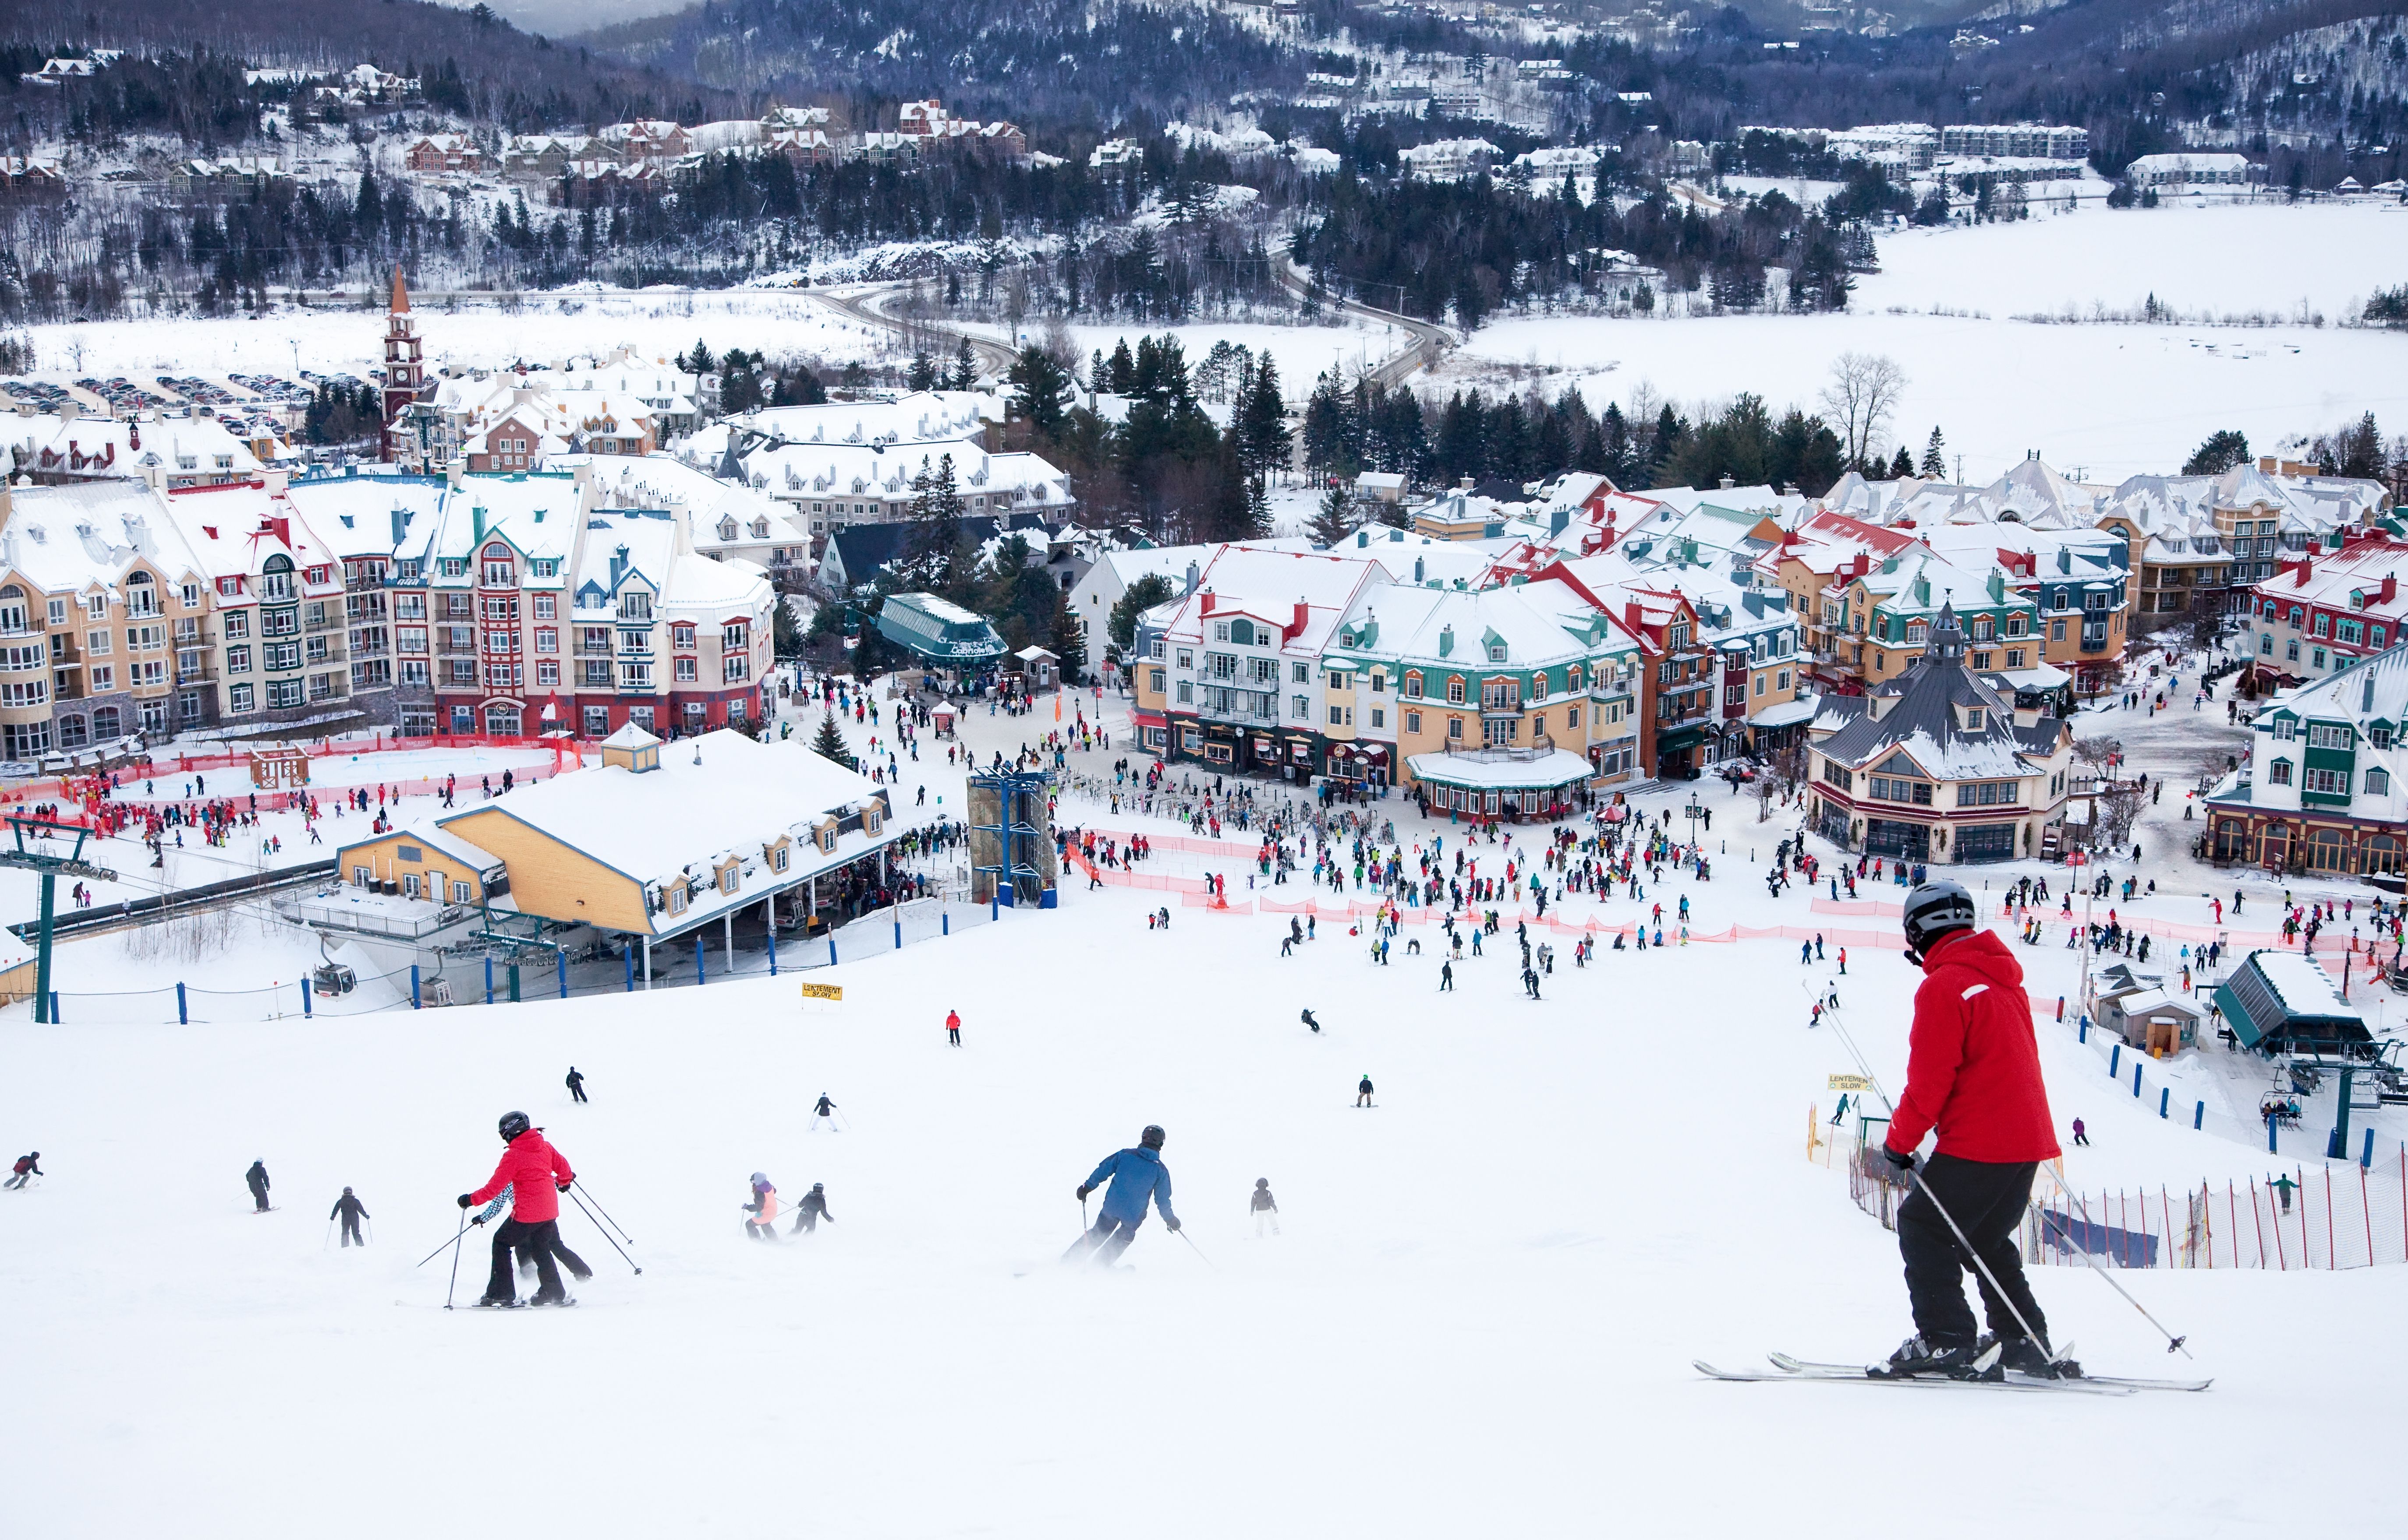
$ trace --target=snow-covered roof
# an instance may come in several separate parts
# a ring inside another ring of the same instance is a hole
[[[2343,997],[2331,976],[2310,958],[2301,954],[2263,948],[2251,954],[2246,962],[2264,977],[2287,1012],[2296,1015],[2340,1017],[2362,1020],[2361,1013]]]
[[[1586,757],[1562,749],[1542,755],[1491,758],[1439,753],[1408,756],[1407,764],[1416,781],[1483,790],[1512,791],[1555,789],[1584,781],[1596,773]]]
[[[1815,745],[1824,757],[1856,770],[1875,770],[1896,754],[1904,753],[1919,775],[1939,780],[2021,777],[2042,769],[2064,743],[2066,728],[2057,718],[2044,716],[2028,729],[2015,723],[2012,700],[2004,699],[1964,665],[1965,640],[1952,610],[1943,606],[1924,653],[1899,677],[1876,688],[1886,703],[1878,713],[1861,706],[1842,714],[1827,706],[1817,713],[1813,732],[1822,732],[1827,715],[1838,718],[1834,729]],[[1970,710],[1981,710],[1980,726],[1967,726]]]
[[[0,540],[0,565],[49,593],[65,593],[114,588],[137,562],[146,562],[173,582],[203,569],[178,525],[165,516],[160,496],[139,481],[105,480],[12,489],[10,513]]]

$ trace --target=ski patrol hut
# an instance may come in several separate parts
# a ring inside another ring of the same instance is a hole
[[[1042,647],[1031,646],[1013,652],[1010,671],[1022,676],[1024,691],[1029,694],[1057,687],[1060,683],[1060,662],[1057,654]]]
[[[2264,1053],[2364,1058],[2373,1054],[2372,1037],[2361,1014],[2342,996],[2329,975],[2306,955],[2261,948],[2249,954],[2215,991],[2215,1001],[2241,1047]]]

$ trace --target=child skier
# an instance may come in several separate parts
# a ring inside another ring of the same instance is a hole
[[[1256,1238],[1261,1238],[1267,1232],[1274,1237],[1281,1233],[1278,1219],[1278,1205],[1268,1186],[1268,1178],[1258,1178],[1250,1199],[1250,1209],[1254,1219],[1254,1232]]]
[[[777,1213],[777,1191],[765,1174],[755,1171],[750,1179],[753,1201],[741,1206],[743,1210],[753,1217],[744,1221],[745,1232],[749,1238],[756,1240],[775,1240],[774,1222]]]

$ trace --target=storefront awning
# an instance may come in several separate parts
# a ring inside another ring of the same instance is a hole
[[[1703,723],[1677,729],[1659,735],[1656,742],[1658,753],[1676,751],[1696,746],[1703,741],[1711,729]]]
[[[1415,782],[1484,791],[1556,790],[1584,783],[1596,773],[1584,756],[1558,749],[1544,755],[1473,759],[1466,755],[1425,754],[1408,757],[1407,765]]]

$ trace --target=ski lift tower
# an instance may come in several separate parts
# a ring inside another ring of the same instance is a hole
[[[95,831],[85,825],[61,823],[38,818],[12,815],[7,820],[14,834],[14,848],[0,847],[0,867],[31,870],[41,877],[35,1020],[47,1025],[50,1020],[50,988],[56,877],[60,875],[114,881],[118,874],[82,860],[83,846]],[[27,846],[29,833],[40,840],[54,834],[73,834],[76,843],[68,855],[61,856]]]
[[[968,777],[968,803],[973,902],[991,902],[1010,893],[1016,905],[1030,903],[1050,908],[1057,902],[1054,882],[1056,864],[1051,831],[1048,777],[1034,771],[990,771]]]

